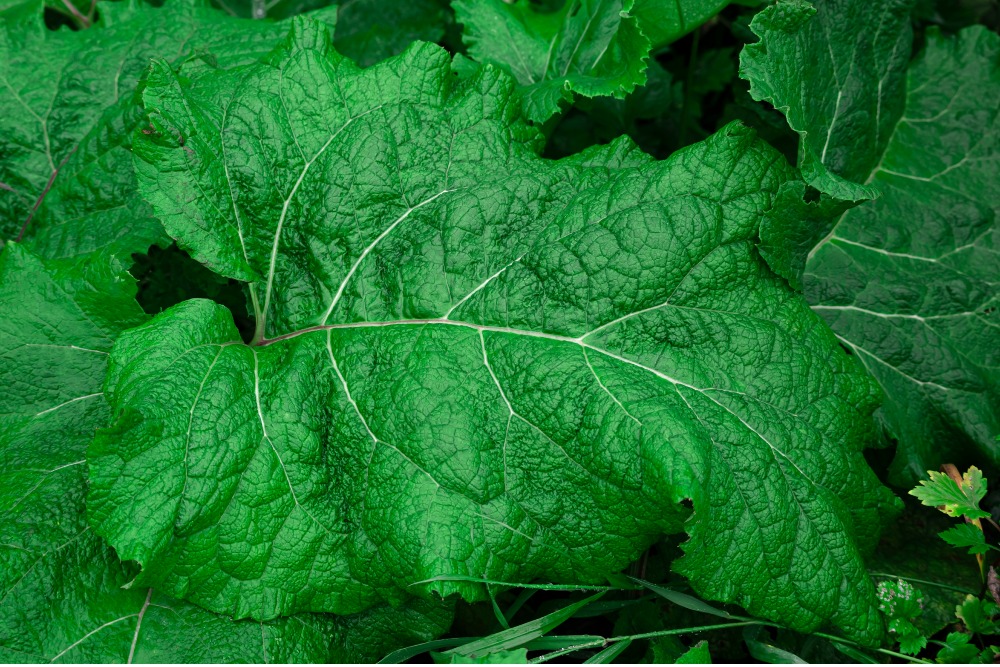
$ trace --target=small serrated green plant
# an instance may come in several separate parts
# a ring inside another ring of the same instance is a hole
[[[922,504],[934,507],[951,517],[965,517],[972,520],[990,517],[990,514],[979,507],[979,503],[986,495],[987,485],[980,470],[973,466],[958,479],[955,479],[945,472],[928,471],[929,479],[920,481],[918,486],[909,493],[918,498]]]
[[[927,639],[913,622],[923,611],[923,593],[904,580],[881,582],[878,587],[878,595],[880,603],[880,610],[887,616],[889,633],[899,644],[901,652],[910,655],[917,655],[927,644]]]
[[[924,636],[916,622],[923,610],[923,593],[902,579],[880,583],[878,591],[881,611],[886,615],[891,636],[899,645],[900,652],[916,656],[931,644],[939,647],[934,660],[939,663],[992,663],[995,656],[1000,655],[1000,646],[995,643],[1000,632],[998,623],[1000,587],[994,567],[987,567],[984,555],[992,550],[1000,551],[998,547],[988,541],[983,525],[983,520],[1000,532],[1000,527],[980,504],[987,492],[987,481],[980,470],[973,465],[963,475],[952,465],[944,465],[941,472],[929,471],[927,478],[909,492],[924,505],[935,508],[950,517],[961,518],[964,522],[937,534],[948,544],[976,557],[984,582],[984,587],[992,599],[970,594],[955,608],[956,620],[963,630],[949,632],[943,641]]]

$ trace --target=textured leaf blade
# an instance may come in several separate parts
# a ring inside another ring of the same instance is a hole
[[[797,181],[788,183],[781,191],[761,226],[759,251],[774,271],[786,279],[796,289],[802,290],[807,260],[814,248],[828,237],[842,215],[853,203],[834,199],[823,193],[817,201],[806,201],[806,185]]]
[[[39,567],[47,556],[58,562],[63,556],[57,548],[63,544],[70,555],[77,540],[88,544],[90,536],[82,510],[85,491],[85,450],[95,427],[110,418],[101,390],[108,354],[119,329],[141,323],[145,319],[112,261],[93,261],[90,268],[63,264],[48,272],[39,260],[14,243],[0,255],[0,312],[4,313],[0,327],[0,378],[8,389],[3,393],[0,411],[0,446],[4,462],[0,509],[3,513],[0,570],[1,611],[7,622],[16,617],[22,605],[30,607],[38,602],[11,592],[30,572],[52,569]],[[12,640],[10,625],[2,624],[4,645]]]
[[[735,125],[659,164],[620,143],[558,162],[539,159],[537,135],[521,121],[511,80],[495,69],[456,83],[446,54],[426,44],[362,71],[336,54],[316,23],[297,21],[288,42],[264,63],[187,85],[184,75],[158,64],[144,97],[157,136],[136,139],[141,186],[171,234],[214,270],[249,281],[262,315],[255,346],[241,344],[226,310],[204,301],[188,301],[124,335],[115,349],[107,387],[116,418],[90,448],[91,522],[122,554],[143,564],[142,580],[222,612],[265,619],[299,610],[355,611],[437,577],[430,590],[482,598],[482,585],[444,579],[448,574],[503,581],[594,582],[619,569],[662,533],[682,530],[682,498],[694,499],[688,554],[680,566],[702,593],[808,629],[828,620],[864,641],[876,641],[882,629],[859,549],[873,543],[892,503],[861,458],[875,393],[806,305],[754,251],[761,214],[795,172],[747,130]],[[776,572],[797,572],[787,577],[761,576],[760,558]],[[239,148],[237,136],[261,136],[261,142]],[[169,141],[175,129],[188,138],[184,146]]]
[[[995,368],[1000,362],[1000,313],[997,308],[1000,263],[997,259],[998,241],[996,175],[1000,160],[995,149],[998,133],[996,108],[1000,107],[1000,38],[984,29],[971,28],[952,38],[930,31],[926,50],[910,69],[905,117],[901,118],[872,181],[885,193],[879,201],[845,214],[823,244],[815,249],[807,266],[806,296],[881,384],[889,398],[880,414],[890,434],[902,442],[893,472],[902,481],[918,479],[925,471],[972,450],[994,462],[1000,454],[994,436],[1000,429],[1000,386]],[[855,268],[846,282],[842,278],[845,262]],[[859,279],[882,285],[878,290],[866,287]],[[938,92],[920,90],[926,83]]]
[[[143,251],[166,237],[146,204],[135,196],[136,184],[131,167],[131,136],[143,119],[131,97],[151,57],[166,57],[177,63],[192,57],[208,57],[221,67],[251,62],[270,51],[275,41],[288,30],[284,26],[231,18],[196,0],[178,0],[158,9],[143,3],[121,3],[102,6],[100,22],[85,31],[51,31],[44,25],[42,3],[29,3],[21,12],[0,17],[0,82],[5,91],[0,104],[0,239],[14,239],[22,235],[31,250],[49,259],[81,256],[99,249],[126,254]],[[333,14],[324,10],[322,17],[332,21]]]
[[[359,616],[343,618],[315,615],[287,618],[270,623],[235,622],[141,586],[132,586],[136,569],[120,563],[112,550],[87,527],[85,512],[85,451],[95,429],[106,424],[111,416],[101,391],[108,352],[119,332],[146,319],[133,298],[135,286],[116,261],[95,255],[80,263],[42,262],[16,244],[9,244],[0,257],[0,374],[7,389],[0,398],[0,633],[0,658],[8,662],[276,662],[371,661],[402,645],[431,638],[451,624],[450,606],[423,601],[397,610],[381,606]]]

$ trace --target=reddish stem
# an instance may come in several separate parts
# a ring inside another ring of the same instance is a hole
[[[76,152],[77,147],[74,147],[64,158],[51,174],[46,185],[36,200],[27,218],[21,228],[16,239],[20,243],[24,235],[30,224],[30,223],[45,197],[50,190],[59,172],[69,159]]]
[[[72,4],[71,0],[62,0],[63,4],[76,19],[81,23],[81,27],[86,28],[90,26],[91,22],[87,17],[80,13],[80,11]]]

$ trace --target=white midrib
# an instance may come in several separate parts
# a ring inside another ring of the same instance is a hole
[[[415,211],[424,206],[429,204],[445,194],[456,191],[454,189],[446,189],[409,208],[395,220],[375,239],[368,245],[354,262],[340,284],[330,304],[324,313],[321,321],[325,324],[339,302],[347,286],[357,270],[364,260],[378,244]],[[274,261],[272,257],[272,270]],[[265,300],[265,313],[267,303]]]
[[[352,118],[339,130],[330,136],[326,142],[314,156],[304,166],[290,192],[284,201],[274,235],[269,263],[269,267],[265,285],[265,292],[263,310],[260,317],[266,317],[269,309],[280,240],[288,210],[291,202],[305,178],[311,166],[327,149],[339,133],[353,121]]]
[[[928,122],[942,117],[952,105],[962,91],[961,87],[943,109],[931,117],[922,119],[907,119],[905,105],[900,117],[894,125],[877,164],[873,167],[864,185],[870,185],[880,172],[921,182],[930,182],[967,162],[972,152],[971,148],[964,158],[941,171],[928,177],[896,172],[883,167],[884,160],[890,149],[896,131],[903,122]],[[835,239],[841,241],[858,245],[863,245],[835,235],[843,220],[850,215],[852,208],[843,213],[825,237],[816,244],[809,252],[806,259],[807,264],[820,249]],[[877,102],[876,117],[876,132],[880,131],[882,87],[888,72],[879,79],[876,98]],[[833,119],[827,133],[826,142],[822,152],[821,163],[825,161],[826,152],[838,113],[842,95],[839,91]],[[881,31],[885,16],[884,12],[875,33],[876,40]],[[920,89],[910,89],[904,101],[909,102],[909,96]],[[923,259],[934,262],[934,259],[911,256],[915,259]],[[897,42],[890,57],[895,55]],[[879,248],[868,248],[879,253]],[[876,135],[876,147],[878,144],[878,135]],[[895,254],[885,251],[880,251],[886,254]],[[986,132],[984,138],[992,133]]]
[[[839,340],[851,348],[858,357],[864,356],[869,358],[891,370],[915,384],[922,386],[928,386],[936,388],[946,392],[957,391],[953,388],[949,387],[930,381],[922,381],[908,374],[899,368],[889,363],[877,355],[837,334],[835,334]],[[876,381],[884,388],[883,384],[876,376]],[[862,361],[861,363],[867,368],[869,366]]]
[[[126,665],[127,664],[132,664],[143,618],[150,604],[150,600],[153,592],[153,588],[150,588],[142,606],[138,612],[119,617],[105,623],[92,630],[59,652],[48,661],[54,663],[67,653],[87,640],[94,635],[111,626],[132,618],[136,618],[136,626],[131,643]]]
[[[825,237],[813,246],[807,254],[806,261],[806,266],[817,252],[835,237],[836,232],[842,222],[850,213],[850,209],[842,213]],[[899,124],[898,120],[892,130],[878,163],[874,167],[863,185],[869,185],[875,178],[881,169],[883,160],[888,152],[894,134]],[[842,89],[838,82],[838,92],[835,113],[827,132],[826,142],[822,151],[821,163],[824,162],[832,131],[837,118],[842,97]],[[882,80],[880,79],[878,86],[878,115],[881,116],[881,94]],[[830,49],[831,62],[834,62],[834,70],[836,65],[829,35],[827,42]],[[882,19],[875,34],[881,30]],[[876,132],[879,128],[876,123]],[[854,67],[852,62],[851,69]]]
[[[595,18],[595,15],[591,15],[588,19],[580,36],[565,64],[562,74],[563,78],[567,75],[568,71],[575,59],[577,53],[584,40],[588,34],[592,23]]]
[[[151,597],[153,592],[153,588],[149,588],[144,603],[138,614],[136,625],[127,661],[127,664],[132,664],[137,644],[139,638],[144,615],[150,604]]]
[[[917,314],[901,313],[884,313],[852,305],[814,305],[810,307],[814,310],[827,311],[847,311],[860,313],[882,319],[896,320],[895,319],[913,320],[925,323],[929,320],[935,320],[957,317],[976,316],[980,313],[976,311],[966,311],[936,315],[921,316]]]
[[[40,475],[38,480],[34,485],[3,512],[1,516],[5,519],[12,516],[17,508],[41,486],[50,475],[61,470],[85,464],[87,460],[83,459],[76,461],[64,464],[48,470],[23,469],[23,472],[32,472]]]
[[[79,639],[65,648],[49,660],[50,663],[54,663],[60,658],[68,652],[102,630],[125,620],[138,616],[137,613],[120,617],[107,622],[89,632]]]
[[[41,416],[59,409],[66,406],[74,403],[103,395],[103,392],[97,392],[82,396],[73,398],[55,406],[36,413],[35,417]]]
[[[508,270],[509,268],[523,259],[523,255],[513,260],[487,278],[476,287],[465,295],[463,298],[458,301],[445,313],[444,318],[447,319],[451,314],[488,285],[495,279]]]
[[[254,360],[254,394],[257,412],[262,433],[262,439],[267,442],[282,472],[294,504],[312,521],[329,535],[333,533],[328,527],[317,519],[310,511],[303,506],[299,500],[287,468],[267,429],[261,398],[259,370],[259,358],[255,349],[251,347]]]
[[[267,341],[263,345],[269,345],[284,340],[315,332],[327,332],[328,337],[333,331],[340,330],[385,328],[397,326],[423,326],[430,325],[451,326],[473,330],[481,335],[486,332],[538,338],[580,346],[585,352],[589,350],[647,372],[669,383],[675,387],[682,387],[700,394],[730,414],[752,432],[774,452],[792,465],[804,478],[812,482],[811,478],[802,471],[793,460],[749,424],[739,415],[710,395],[709,389],[698,387],[673,377],[663,372],[590,343],[585,339],[607,327],[604,325],[577,337],[506,327],[476,324],[439,318],[370,322],[358,322],[316,326]],[[733,392],[742,395],[747,396],[740,392]]]
[[[905,253],[895,252],[875,247],[836,235],[841,223],[852,213],[852,208],[843,213],[824,238],[817,243],[808,253],[806,259],[806,268],[815,255],[824,247],[831,244],[844,244],[856,247],[891,258],[897,258],[936,264],[941,264],[942,259],[976,243],[960,246],[938,257],[927,257]],[[884,161],[891,148],[895,133],[901,124],[908,121],[905,107],[899,119],[894,125],[877,164],[873,168],[864,184],[869,186],[880,172],[921,182],[933,182],[936,178],[957,168],[969,161],[972,149],[958,162],[929,177],[924,177],[892,171],[883,166]],[[851,305],[846,306],[809,304],[814,311],[848,311],[871,317],[890,320],[899,319],[915,320],[932,329],[930,320],[964,316],[974,316],[979,315],[974,311],[934,316],[922,316],[914,314],[881,313]],[[947,391],[954,389],[932,382],[920,380],[904,372],[876,354],[851,341],[837,333],[837,338],[857,353],[861,353],[920,386],[932,386]],[[959,94],[957,92],[944,109],[950,108]],[[879,114],[880,111],[882,80],[879,80]],[[933,117],[939,117],[943,111]],[[992,133],[986,132],[984,137]]]
[[[806,258],[806,266],[822,248],[828,245],[838,246],[842,244],[856,247],[888,257],[941,265],[944,258],[975,245],[979,239],[953,249],[937,257],[928,257],[891,251],[869,245],[837,235],[838,227],[852,213],[852,208],[843,213],[824,238],[809,251]],[[942,118],[960,94],[961,88],[942,110],[927,119],[907,119],[905,109],[895,125],[878,162],[865,181],[865,185],[870,184],[880,173],[924,183],[929,183],[976,158],[971,158],[974,148],[970,148],[961,160],[930,176],[922,176],[894,171],[883,166],[884,161],[891,148],[895,132],[904,123],[929,122]],[[883,313],[851,305],[828,305],[810,304],[813,311],[838,311],[853,312],[865,317],[872,317],[885,320],[903,320],[916,321],[940,335],[940,331],[932,326],[932,321],[956,317],[980,317],[979,313],[972,311],[934,315],[924,315],[897,313]],[[884,358],[836,332],[837,338],[854,352],[861,364],[871,371],[870,364],[866,362],[866,358],[890,370],[921,388],[930,387],[946,392],[962,391],[931,381],[921,380],[907,373]],[[880,80],[877,113],[881,114],[881,94],[882,80]],[[942,188],[966,196],[965,194],[947,186],[938,184]],[[885,383],[876,375],[876,380],[881,388],[886,391]],[[961,271],[953,267],[947,267],[963,276]],[[956,351],[963,357],[967,358],[956,345]],[[993,133],[986,132],[980,141]],[[916,88],[909,93],[916,93]],[[993,326],[987,321],[986,326]]]
[[[284,225],[290,205],[311,167],[325,152],[338,136],[342,132],[356,120],[365,116],[381,108],[379,105],[347,120],[344,124],[333,133],[311,159],[304,164],[295,183],[283,203],[280,215],[277,223],[273,240],[265,286],[264,305],[260,316],[262,320],[267,317],[271,297],[280,241]],[[259,328],[264,332],[263,320]]]

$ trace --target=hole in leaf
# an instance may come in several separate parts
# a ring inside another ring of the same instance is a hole
[[[60,28],[67,27],[72,30],[77,30],[79,27],[68,12],[60,11],[47,7],[43,11],[43,18],[46,28],[53,31],[59,30]]]
[[[818,202],[821,197],[821,193],[818,189],[811,186],[807,186],[805,190],[804,201],[812,203],[813,202]]]
[[[219,276],[194,260],[174,244],[165,249],[154,246],[145,254],[135,254],[130,272],[138,282],[137,300],[144,311],[150,314],[156,314],[186,300],[197,298],[209,299],[228,308],[245,343],[252,338],[255,324],[247,306],[247,296],[243,284],[238,281]]]

